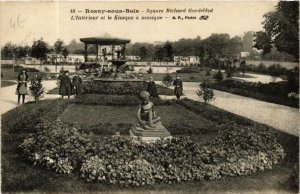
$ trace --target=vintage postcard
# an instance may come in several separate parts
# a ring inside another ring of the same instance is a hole
[[[293,1],[132,1],[0,1],[0,14],[1,85],[0,92],[1,132],[1,193],[166,193],[170,194],[199,193],[299,193],[299,1]]]

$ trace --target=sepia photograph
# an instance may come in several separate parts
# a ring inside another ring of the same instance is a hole
[[[57,193],[176,194],[200,193],[205,194],[295,194],[299,193],[299,1],[71,1],[15,1],[0,1],[0,28],[1,74],[0,101],[1,123],[1,193]]]

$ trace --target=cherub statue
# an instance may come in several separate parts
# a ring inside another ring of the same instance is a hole
[[[149,92],[145,91],[142,91],[140,94],[141,104],[140,102],[139,109],[137,115],[138,121],[141,126],[146,129],[156,128],[156,126],[155,124],[160,121],[160,117],[156,117],[156,115],[154,109],[154,105],[149,99],[150,95]]]

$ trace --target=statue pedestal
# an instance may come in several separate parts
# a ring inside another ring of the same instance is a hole
[[[139,126],[133,126],[131,130],[130,131],[130,137],[132,137],[134,141],[135,140],[140,140],[143,142],[150,143],[154,143],[154,142],[163,138],[164,139],[168,139],[172,138],[171,134],[168,131],[162,124],[161,122],[157,122],[155,125],[155,128],[148,128],[146,129]]]

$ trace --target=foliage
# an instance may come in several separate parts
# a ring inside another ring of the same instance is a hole
[[[35,165],[40,165],[59,173],[70,173],[79,165],[81,165],[82,160],[89,156],[87,150],[91,149],[92,145],[88,136],[84,134],[79,132],[76,128],[67,126],[58,120],[55,122],[46,122],[42,123],[38,126],[39,130],[34,134],[33,134],[20,145],[20,147],[23,151],[23,155],[27,160],[31,161]]]
[[[294,55],[297,60],[299,56],[299,30],[298,26],[299,14],[299,2],[295,1],[296,2],[287,2],[283,1],[278,3],[275,11],[270,11],[264,15],[265,20],[263,23],[264,31],[257,32],[255,35],[255,43],[254,47],[259,49],[263,49],[264,53],[269,53],[272,47],[272,43],[276,47],[278,51],[283,52]]]
[[[198,86],[200,86],[200,90],[199,88],[197,92],[196,92],[199,97],[202,97],[205,103],[206,105],[206,103],[215,99],[214,96],[214,90],[208,87],[207,83],[205,81]]]
[[[142,61],[146,60],[148,56],[148,52],[147,47],[146,49],[143,45],[143,47],[140,47],[139,51],[139,55]]]
[[[36,101],[40,100],[44,95],[45,89],[42,84],[42,78],[39,76],[34,77],[36,78],[31,79],[31,84],[29,88],[30,94],[34,99]]]
[[[79,67],[80,70],[90,69],[94,69],[102,67],[101,66],[101,65],[97,63],[82,63]]]
[[[163,48],[165,52],[164,51],[165,56],[164,57],[167,62],[173,62],[174,60],[174,49],[172,45],[168,40],[164,45]]]
[[[31,56],[36,58],[38,59],[45,60],[46,58],[46,56],[49,51],[47,43],[41,38],[40,40],[34,41],[32,46],[31,49]]]
[[[62,52],[62,54],[64,58],[64,60],[66,60],[68,55],[69,55],[69,50],[68,52],[67,48],[64,47],[61,52]]]
[[[296,68],[294,69],[290,71],[289,71],[287,79],[287,91],[290,92],[294,92],[299,93],[299,68]]]
[[[85,94],[77,97],[74,102],[76,103],[89,105],[93,105],[112,106],[137,106],[140,102],[140,101],[137,95],[110,95],[92,94]],[[170,100],[162,100],[159,98],[152,98],[151,96],[150,100],[156,105],[170,105],[174,104],[174,102]]]
[[[153,72],[153,68],[151,66],[147,72],[148,74],[152,74]]]
[[[215,89],[232,93],[257,99],[269,102],[280,104],[297,108],[299,107],[299,100],[294,98],[288,98],[289,91],[291,90],[288,82],[273,82],[266,84],[259,82],[245,82],[237,80],[228,80],[230,79],[217,83],[210,83],[209,85],[210,87]],[[293,83],[295,90],[295,92],[299,93],[298,88],[298,82],[296,87]]]
[[[116,82],[106,83],[94,81],[89,81],[91,82],[85,82],[83,85],[83,89],[85,93],[90,94],[96,94],[115,95],[138,95],[141,91],[145,90],[144,86],[142,82]]]
[[[1,59],[20,59],[25,57],[31,54],[31,48],[28,46],[24,46],[12,44],[13,43],[9,42],[5,44],[1,50]]]
[[[280,96],[285,96],[288,94],[287,87],[287,83],[275,82],[277,83],[270,83],[252,82],[246,82],[235,80],[224,80],[224,81],[219,84],[222,84],[224,86],[229,87],[245,89],[252,91],[257,91],[263,93],[275,95]]]
[[[173,82],[173,78],[172,78],[171,74],[168,73],[164,75],[163,78],[162,82],[164,86],[168,87],[167,88],[171,86]]]
[[[284,156],[284,150],[268,130],[256,130],[256,128],[239,128],[234,126],[231,128],[225,129],[216,136],[214,140],[202,145],[194,142],[188,138],[173,138],[170,140],[160,140],[152,144],[147,144],[133,141],[127,137],[116,136],[108,137],[92,138],[92,135],[87,135],[70,126],[66,125],[59,121],[49,123],[43,123],[38,126],[39,129],[37,133],[33,134],[20,145],[24,158],[35,164],[60,173],[69,173],[79,171],[82,177],[88,181],[96,181],[111,184],[115,184],[127,186],[139,186],[158,183],[174,183],[183,181],[200,180],[212,180],[222,178],[229,176],[237,176],[249,174],[266,169],[270,169],[275,165],[279,163]]]
[[[201,71],[199,68],[195,67],[185,67],[181,69],[176,71],[178,73],[200,73]]]
[[[223,75],[221,71],[219,69],[218,72],[214,75],[214,79],[215,79],[219,82],[223,80]]]

